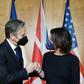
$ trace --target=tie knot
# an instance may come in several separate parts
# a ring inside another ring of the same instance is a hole
[[[13,50],[18,51],[20,51],[22,49],[18,46]]]

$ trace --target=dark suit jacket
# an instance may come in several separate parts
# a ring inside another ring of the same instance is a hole
[[[21,63],[19,62],[15,55],[8,42],[7,41],[6,39],[0,46],[0,84],[22,84],[22,80],[29,78],[28,77],[28,75],[26,69],[23,68],[23,62],[22,64],[23,60],[22,59]]]

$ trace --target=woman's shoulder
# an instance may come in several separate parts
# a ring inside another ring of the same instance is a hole
[[[44,55],[44,56],[48,56],[53,55],[54,52],[52,51],[48,51],[50,52],[46,52]]]
[[[69,60],[70,59],[73,61],[79,61],[79,58],[77,56],[70,53],[68,53]]]
[[[54,52],[50,51],[45,53],[44,52],[43,58],[49,58],[50,57],[51,58],[52,57]]]

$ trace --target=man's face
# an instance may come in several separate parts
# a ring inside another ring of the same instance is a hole
[[[23,28],[21,29],[17,32],[16,41],[17,42],[26,35],[26,30],[27,29]]]
[[[26,35],[26,29],[24,28],[20,28],[22,29],[18,30],[17,35],[11,34],[10,33],[10,38],[13,42],[14,45],[17,45],[17,42],[21,39]]]

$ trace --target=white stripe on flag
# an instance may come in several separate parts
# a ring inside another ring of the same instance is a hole
[[[39,77],[37,78],[31,82],[33,83],[31,84],[42,84],[42,82],[40,78]]]

